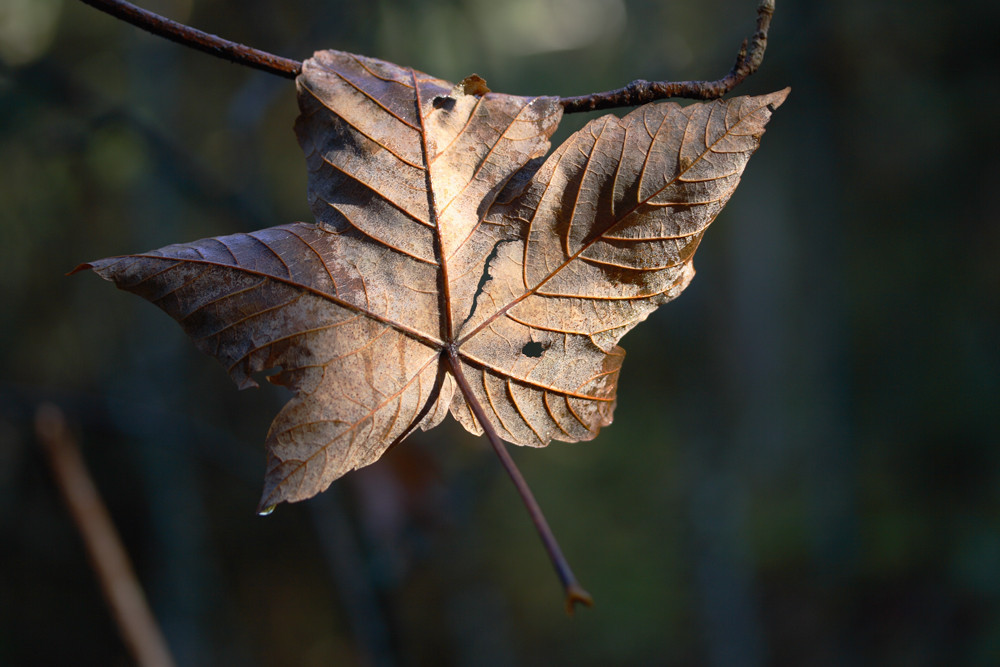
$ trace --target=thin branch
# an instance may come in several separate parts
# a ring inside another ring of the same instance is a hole
[[[230,61],[287,78],[293,79],[301,72],[302,62],[278,56],[227,40],[171,20],[122,0],[81,0],[85,3],[153,34]]]
[[[673,97],[696,99],[715,99],[723,96],[757,70],[762,62],[767,42],[768,31],[775,6],[774,0],[761,0],[757,10],[757,27],[748,47],[746,39],[742,43],[732,70],[723,78],[713,81],[653,82],[637,80],[620,89],[576,97],[560,98],[565,113],[572,113],[638,105]]]
[[[759,68],[766,48],[768,32],[775,5],[774,0],[761,0],[757,10],[757,30],[748,42],[744,40],[732,70],[720,79],[712,81],[653,82],[637,80],[620,89],[581,96],[559,98],[565,113],[571,113],[634,106],[668,98],[715,99],[725,95]],[[302,70],[302,62],[271,54],[206,33],[142,9],[122,0],[80,0],[87,4],[149,32],[227,60],[288,78],[295,78]]]
[[[143,667],[173,667],[174,663],[166,643],[147,604],[143,592],[108,512],[100,498],[75,441],[66,424],[62,412],[52,404],[44,404],[36,411],[36,434],[47,454],[58,486],[81,535],[103,591],[125,642],[137,663]]]
[[[547,551],[565,592],[565,601],[567,612],[572,615],[576,604],[593,605],[593,598],[577,581],[541,509],[534,496],[481,405],[475,397],[461,367],[461,363],[456,347],[453,345],[448,347],[448,359],[452,372],[461,391],[477,420],[484,430],[492,446],[519,493]]]

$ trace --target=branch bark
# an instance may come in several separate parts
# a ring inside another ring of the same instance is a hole
[[[301,71],[301,62],[275,55],[240,44],[171,20],[122,0],[80,0],[84,3],[153,34],[226,60],[290,79],[294,79]]]
[[[750,40],[749,49],[746,39],[741,45],[734,66],[728,74],[720,79],[712,81],[655,82],[637,80],[620,89],[583,96],[560,98],[565,113],[571,113],[640,105],[650,102],[675,97],[705,100],[720,98],[730,91],[758,69],[763,59],[771,20],[774,10],[774,0],[761,0],[757,10],[757,28]]]
[[[739,50],[735,64],[728,74],[714,81],[653,82],[637,80],[620,89],[560,99],[565,113],[571,113],[634,106],[674,97],[705,100],[722,97],[759,69],[766,47],[769,27],[775,6],[775,0],[761,0],[757,10],[757,28],[749,43],[745,39]],[[302,62],[278,56],[207,33],[171,20],[121,0],[80,0],[85,3],[113,16],[154,34],[232,62],[291,79],[297,77],[302,68]]]

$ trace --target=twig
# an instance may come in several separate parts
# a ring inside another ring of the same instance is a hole
[[[47,454],[57,483],[75,523],[80,532],[103,591],[125,642],[137,663],[143,667],[173,667],[174,663],[166,643],[146,602],[145,597],[112,521],[92,481],[76,443],[65,422],[62,412],[52,404],[44,404],[36,411],[36,434]]]
[[[756,71],[761,64],[766,47],[768,31],[775,6],[774,0],[761,0],[757,10],[757,30],[748,42],[744,40],[732,70],[723,78],[712,81],[653,82],[637,80],[620,89],[581,96],[559,98],[565,113],[581,112],[639,105],[668,98],[713,99],[723,96]],[[87,4],[149,32],[227,60],[288,78],[294,78],[301,73],[302,62],[278,56],[227,40],[171,20],[133,5],[123,0],[81,0]]]
[[[731,90],[759,68],[766,48],[768,31],[775,6],[774,0],[761,0],[757,10],[757,30],[750,40],[749,50],[745,39],[742,43],[732,70],[723,78],[713,81],[655,82],[637,80],[620,89],[578,97],[560,98],[565,113],[570,113],[639,105],[658,100],[674,97],[697,99],[715,99],[721,97]]]
[[[81,0],[85,3],[113,16],[156,35],[236,63],[288,78],[293,79],[301,72],[301,62],[278,56],[227,40],[171,20],[121,0]]]
[[[482,407],[476,399],[468,382],[461,368],[461,361],[455,346],[449,346],[448,359],[453,375],[473,413],[485,432],[491,444],[522,499],[545,547],[564,589],[566,609],[569,614],[573,614],[576,604],[593,605],[593,598],[578,582],[563,554],[559,545],[537,501]]]

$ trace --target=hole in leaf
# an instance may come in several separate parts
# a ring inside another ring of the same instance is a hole
[[[523,355],[533,358],[541,357],[544,352],[545,348],[541,343],[532,341],[524,345],[521,351]]]
[[[432,104],[435,109],[443,109],[447,111],[451,111],[455,104],[456,100],[449,96],[437,96],[433,98]]]

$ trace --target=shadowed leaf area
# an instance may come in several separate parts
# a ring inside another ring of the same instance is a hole
[[[666,102],[639,107],[621,119],[610,114],[592,121],[545,158],[562,113],[557,97],[528,98],[492,93],[477,76],[455,85],[391,63],[335,51],[323,51],[306,61],[297,82],[301,114],[295,128],[309,167],[309,201],[317,220],[165,247],[151,252],[97,261],[83,266],[156,304],[179,322],[201,350],[219,359],[240,387],[254,386],[253,373],[279,368],[268,380],[295,392],[271,425],[267,438],[267,469],[261,509],[314,496],[347,472],[373,462],[415,429],[435,427],[449,412],[470,432],[483,432],[471,408],[478,403],[502,439],[519,445],[544,446],[551,440],[587,441],[612,420],[619,371],[624,355],[618,340],[655,308],[679,295],[693,277],[692,258],[705,230],[732,195],[772,113],[789,91],[684,106]],[[448,359],[456,354],[469,387],[461,390]]]

